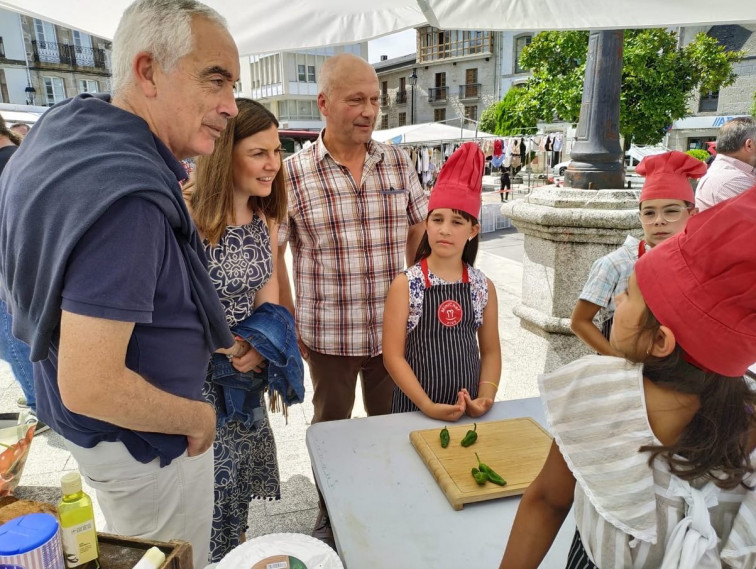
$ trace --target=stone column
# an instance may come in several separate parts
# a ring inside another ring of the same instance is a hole
[[[584,85],[579,123],[576,134],[576,141],[570,153],[572,160],[565,174],[565,187],[584,189],[605,189],[622,188],[624,184],[623,152],[619,140],[620,94],[623,59],[623,30],[591,32],[589,38]]]
[[[572,159],[565,176],[566,188],[546,187],[536,190],[525,199],[501,206],[503,212],[525,236],[524,245],[522,302],[512,310],[520,319],[517,341],[512,348],[520,351],[509,381],[532,388],[539,373],[547,372],[592,351],[570,331],[570,316],[593,262],[622,244],[629,233],[641,234],[638,212],[638,191],[624,190],[624,168],[619,140],[619,119],[623,42],[623,30],[590,32],[583,95],[576,142],[570,152]]]
[[[504,389],[535,388],[537,374],[550,371],[581,356],[591,353],[590,349],[571,332],[569,318],[593,262],[621,245],[628,234],[641,235],[638,213],[638,190],[585,190],[548,186],[536,190],[527,198],[502,205],[502,211],[524,235],[523,277],[521,303],[512,310],[520,319],[516,340],[510,348],[518,351],[509,380],[515,384]]]

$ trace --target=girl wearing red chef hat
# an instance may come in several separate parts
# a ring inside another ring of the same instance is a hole
[[[522,499],[500,568],[536,568],[572,506],[577,529],[567,565],[570,569],[602,568],[667,569],[756,568],[756,430],[754,385],[743,376],[756,355],[756,187],[692,218],[682,232],[647,252],[636,264],[626,291],[618,296],[610,342],[623,357],[587,356],[539,378],[546,412],[555,441],[543,469]]]
[[[429,200],[425,234],[418,249],[414,265],[395,278],[388,293],[384,313],[383,338],[383,363],[396,383],[392,403],[392,412],[421,411],[428,416],[445,421],[456,421],[465,413],[473,417],[481,416],[492,406],[500,378],[501,363],[496,292],[492,283],[482,272],[472,266],[477,255],[484,157],[476,143],[468,142],[455,151],[442,168]]]
[[[689,179],[702,177],[707,171],[704,163],[682,152],[674,151],[645,157],[635,171],[646,177],[639,201],[639,215],[645,237],[640,241],[629,234],[622,246],[594,262],[571,316],[571,328],[578,337],[600,354],[618,355],[609,342],[609,333],[615,308],[613,298],[624,290],[635,263],[646,251],[683,230],[689,218],[698,211],[694,204],[695,198]],[[593,324],[597,313],[600,325]]]

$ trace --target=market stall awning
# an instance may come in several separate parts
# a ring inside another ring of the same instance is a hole
[[[439,123],[423,123],[421,124],[408,125],[373,132],[373,139],[380,142],[396,144],[411,143],[448,142],[462,140],[471,140],[477,138],[492,137],[496,135]]]
[[[705,25],[756,22],[756,11],[752,0],[730,0],[718,8],[708,0],[636,0],[629,2],[609,0],[477,0],[290,0],[280,5],[246,0],[205,0],[208,4],[225,16],[241,53],[246,54],[360,42],[426,24],[446,29],[527,30],[611,29]],[[0,7],[32,15],[105,38],[112,38],[121,14],[131,0],[0,0]]]
[[[31,125],[35,123],[40,118],[44,112],[48,110],[47,107],[0,103],[0,114],[8,126],[18,123],[23,123]]]

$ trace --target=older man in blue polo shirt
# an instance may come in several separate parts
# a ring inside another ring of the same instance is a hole
[[[239,75],[239,55],[220,15],[196,1],[137,0],[125,11],[113,42],[113,98],[83,94],[53,107],[38,122],[0,178],[0,292],[13,316],[13,333],[31,346],[39,418],[63,435],[88,484],[94,487],[110,532],[162,540],[181,539],[193,543],[195,567],[206,565],[212,516],[214,412],[201,395],[210,352],[233,345],[218,298],[206,271],[202,245],[181,196],[179,182],[186,176],[179,159],[211,152],[229,118],[237,114],[232,88]]]

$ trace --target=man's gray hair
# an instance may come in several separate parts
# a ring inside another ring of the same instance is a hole
[[[756,120],[751,117],[737,117],[724,124],[719,130],[717,140],[717,153],[729,154],[733,154],[739,151],[745,144],[748,139],[753,139],[756,143]]]
[[[149,52],[164,72],[169,72],[174,69],[179,59],[191,52],[193,39],[191,24],[193,17],[198,16],[211,20],[227,30],[227,24],[224,18],[213,9],[195,0],[136,0],[125,10],[114,36],[112,60],[112,92],[114,96],[133,81],[132,66],[134,58],[139,52]]]

